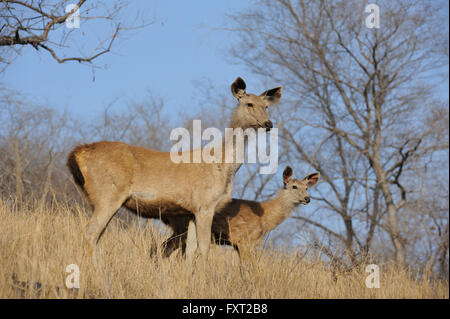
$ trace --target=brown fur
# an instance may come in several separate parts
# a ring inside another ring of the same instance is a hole
[[[75,180],[82,188],[94,210],[86,235],[91,254],[101,234],[116,211],[123,206],[141,215],[153,218],[191,213],[195,216],[198,245],[203,256],[207,255],[211,234],[211,224],[215,210],[230,201],[234,176],[241,164],[237,163],[173,163],[168,152],[155,151],[118,142],[103,141],[76,147],[69,155],[67,164],[73,175]],[[239,100],[239,105],[234,111],[230,127],[244,129],[251,127],[256,128],[272,126],[266,111],[266,107],[277,103],[281,97],[281,88],[270,89],[259,96],[245,93],[245,82],[239,78],[231,86],[232,94]],[[234,144],[222,146],[235,153]],[[189,152],[192,159],[195,152],[201,152],[201,150],[194,150]],[[247,105],[252,102],[252,107]]]
[[[261,202],[238,199],[234,199],[222,209],[215,214],[212,226],[212,234],[214,239],[217,244],[231,245],[239,251],[239,248],[243,246],[252,247],[258,244],[268,232],[272,230],[285,220],[290,214],[294,208],[301,204],[307,204],[309,200],[307,189],[313,186],[317,183],[319,177],[318,173],[310,174],[302,180],[292,179],[292,170],[289,166],[284,170],[283,177],[284,187],[280,191],[275,198],[267,201]],[[186,246],[187,231],[189,222],[194,216],[169,216],[162,220],[173,229],[173,235],[164,243],[164,256],[168,256],[181,245],[183,252]]]

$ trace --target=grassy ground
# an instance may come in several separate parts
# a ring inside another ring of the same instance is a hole
[[[380,265],[380,288],[368,289],[365,284],[367,274],[364,268],[334,276],[326,264],[312,257],[305,257],[299,253],[285,253],[270,249],[259,251],[239,262],[232,252],[215,247],[210,254],[206,265],[198,259],[190,264],[175,253],[170,259],[164,259],[157,255],[150,259],[149,252],[155,243],[159,245],[164,238],[149,222],[145,228],[134,225],[126,227],[115,219],[111,222],[99,243],[95,265],[83,252],[83,235],[89,216],[80,208],[69,208],[65,205],[50,207],[37,207],[15,210],[9,203],[0,200],[0,298],[449,298],[449,284],[430,280],[425,277],[416,281],[407,270],[398,270],[394,265]],[[67,289],[65,283],[71,272],[66,272],[66,266],[75,263],[80,269],[80,289]]]

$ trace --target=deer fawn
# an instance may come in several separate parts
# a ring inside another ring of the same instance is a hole
[[[222,142],[222,158],[217,158],[216,163],[175,163],[171,160],[170,153],[146,149],[119,142],[110,142],[104,141],[78,146],[69,154],[67,164],[76,182],[82,189],[93,209],[93,215],[89,221],[85,237],[89,246],[88,250],[91,256],[101,235],[109,221],[121,205],[144,217],[157,218],[172,215],[192,213],[195,217],[196,234],[200,251],[205,260],[209,249],[211,234],[211,226],[215,210],[231,200],[234,176],[242,163],[226,163],[224,155],[227,151],[236,156],[234,138],[232,143]],[[266,91],[259,96],[245,93],[246,84],[239,76],[231,85],[232,94],[240,103],[234,110],[229,128],[240,128],[244,130],[248,128],[264,128],[269,131],[273,126],[267,114],[267,107],[278,103],[282,94],[282,88],[278,87]],[[202,149],[188,151],[191,159]]]
[[[232,245],[239,253],[239,247],[243,245],[250,247],[255,246],[267,233],[275,228],[288,217],[294,208],[301,204],[307,204],[311,201],[306,189],[315,186],[319,178],[319,173],[314,173],[307,176],[302,180],[292,178],[293,171],[291,167],[287,166],[283,173],[283,180],[284,186],[274,198],[270,200],[262,202],[251,201],[239,199],[234,199],[214,215],[212,227],[212,234],[216,243],[224,245]],[[194,217],[193,215],[180,215],[178,216],[168,216],[162,219],[163,222],[171,227],[173,231],[172,236],[163,243],[163,256],[168,257],[175,250],[181,246],[183,251],[186,249],[186,241],[188,241],[188,246],[192,244],[187,240],[188,232],[188,225]]]

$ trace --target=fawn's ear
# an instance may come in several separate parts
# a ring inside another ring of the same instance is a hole
[[[231,87],[231,91],[234,97],[238,98],[238,99],[244,96],[245,94],[246,85],[243,79],[239,77],[232,83]]]
[[[312,187],[316,185],[319,179],[320,175],[319,173],[314,173],[309,175],[303,179],[307,181],[307,183],[308,187]]]
[[[268,104],[268,106],[271,106],[276,104],[279,103],[280,100],[282,96],[282,87],[278,87],[271,89],[264,92],[259,96],[264,97],[264,100],[266,100]]]
[[[293,175],[293,171],[291,167],[290,166],[286,166],[286,167],[283,172],[283,180],[284,184],[287,184],[292,176]]]

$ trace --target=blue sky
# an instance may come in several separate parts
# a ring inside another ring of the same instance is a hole
[[[220,1],[165,1],[161,0],[141,1],[131,3],[132,8],[140,7],[154,18],[155,23],[143,29],[130,32],[125,40],[120,39],[114,44],[112,54],[103,55],[95,63],[99,65],[108,65],[108,69],[94,69],[80,65],[75,62],[59,64],[49,56],[48,52],[36,52],[32,47],[25,47],[21,54],[0,78],[9,88],[14,89],[36,101],[58,109],[68,108],[75,116],[91,119],[113,100],[119,98],[115,107],[119,107],[131,100],[141,101],[146,98],[148,89],[158,96],[163,98],[169,110],[175,113],[195,108],[195,81],[211,80],[221,92],[228,92],[230,83],[239,75],[247,79],[244,67],[231,64],[225,58],[232,35],[223,31],[213,31],[211,27],[219,27],[225,23],[225,14],[237,10],[242,10],[250,4],[245,1],[234,0]],[[81,20],[81,27],[76,32],[85,31]]]
[[[196,113],[198,91],[194,83],[200,81],[210,81],[221,94],[229,92],[229,85],[238,75],[247,80],[249,91],[257,92],[262,87],[259,82],[251,81],[252,77],[244,66],[233,64],[226,58],[228,49],[233,41],[233,34],[212,29],[225,25],[226,14],[244,10],[251,5],[251,1],[234,0],[220,1],[197,0],[193,1],[136,0],[129,5],[133,9],[139,8],[155,20],[152,25],[140,30],[130,32],[125,40],[120,39],[114,44],[112,53],[101,56],[95,63],[99,65],[108,65],[107,69],[94,69],[75,63],[59,64],[44,51],[36,52],[32,47],[25,47],[21,54],[0,78],[9,88],[19,91],[33,100],[57,109],[68,108],[76,117],[91,119],[112,101],[117,100],[114,107],[119,108],[132,100],[143,101],[148,95],[148,90],[165,101],[166,108],[175,115],[183,111]],[[92,34],[100,30],[93,30],[82,21],[77,37],[81,38],[80,33]],[[448,78],[438,91],[448,100]]]

